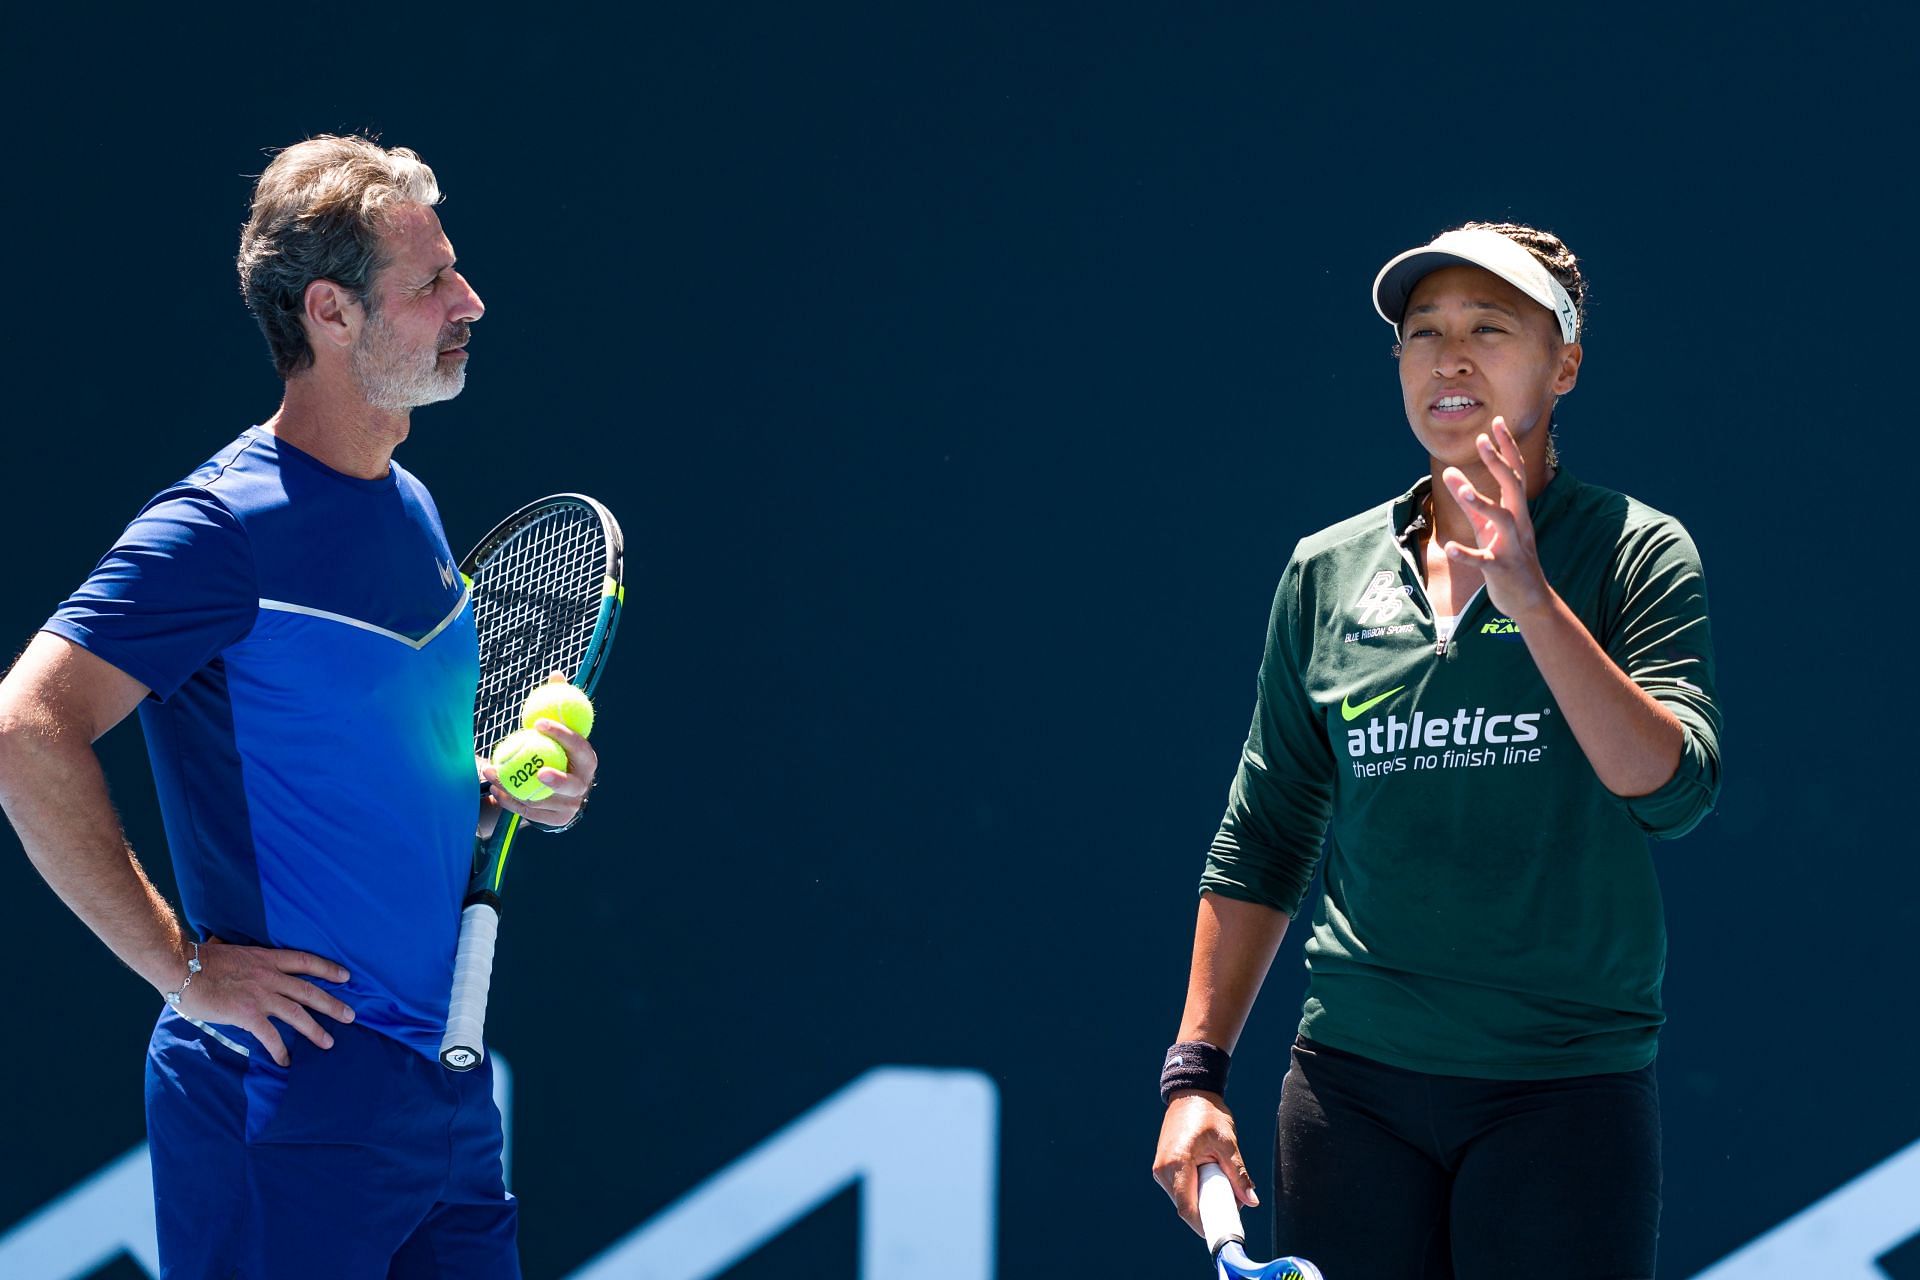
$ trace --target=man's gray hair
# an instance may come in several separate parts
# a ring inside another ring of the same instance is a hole
[[[237,262],[242,295],[268,342],[277,371],[285,379],[310,367],[314,357],[303,323],[305,291],[311,283],[322,278],[342,285],[364,302],[370,282],[384,264],[379,248],[381,231],[396,209],[411,205],[434,206],[442,199],[435,175],[411,149],[383,147],[365,137],[320,135],[286,148],[277,155],[256,181],[249,220],[242,231]]]

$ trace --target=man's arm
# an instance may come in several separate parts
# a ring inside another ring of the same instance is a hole
[[[59,897],[119,958],[160,992],[178,990],[188,974],[189,938],[171,907],[149,880],[126,840],[111,803],[94,742],[138,706],[149,691],[133,677],[63,638],[39,632],[0,685],[0,802],[35,867]],[[268,1019],[279,1018],[325,1049],[332,1041],[307,1010],[350,1022],[353,1014],[344,1003],[295,975],[304,973],[340,983],[348,977],[339,965],[302,952],[210,944],[202,948],[202,965],[182,1001],[182,1011],[196,1018],[239,1026],[252,1033],[283,1066],[288,1060],[283,1040]]]

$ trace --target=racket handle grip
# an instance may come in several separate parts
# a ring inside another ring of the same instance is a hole
[[[1244,1242],[1238,1199],[1230,1179],[1217,1164],[1209,1162],[1198,1167],[1200,1181],[1198,1195],[1199,1214],[1210,1253],[1217,1255],[1222,1246],[1229,1242]]]
[[[500,913],[491,904],[480,902],[467,906],[462,914],[446,1031],[440,1049],[440,1061],[449,1069],[461,1071],[473,1069],[485,1059],[484,1030]]]

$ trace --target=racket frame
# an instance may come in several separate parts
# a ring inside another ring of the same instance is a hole
[[[484,1029],[505,869],[525,820],[519,813],[504,813],[489,837],[476,839],[468,889],[464,898],[447,1024],[439,1055],[444,1066],[455,1071],[471,1070],[485,1060]],[[605,506],[584,493],[554,494],[519,508],[486,533],[462,563],[461,572],[472,591],[475,572],[524,527],[560,508],[583,506],[599,516],[607,545],[600,602],[579,670],[570,675],[569,682],[591,696],[614,638],[624,598],[624,544],[620,526]],[[476,752],[491,745],[480,741],[476,724]]]

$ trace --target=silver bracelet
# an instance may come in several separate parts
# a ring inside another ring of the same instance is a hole
[[[560,834],[570,830],[579,823],[585,812],[587,806],[586,797],[583,797],[581,804],[566,823],[556,826],[551,826],[535,823],[535,828],[547,834]]]
[[[570,830],[579,822],[585,811],[592,788],[591,786],[587,797],[583,795],[581,805],[566,823],[556,826],[545,825],[528,818],[524,820],[536,830],[549,834],[559,834]],[[480,789],[483,799],[491,795],[491,784],[483,779],[480,784]]]
[[[162,993],[166,1003],[178,1011],[185,992],[190,986],[194,976],[203,969],[200,957],[201,944],[197,941],[189,940],[194,953],[188,962],[188,971],[185,979],[178,990]]]
[[[570,830],[579,823],[585,812],[594,789],[597,785],[597,779],[590,785],[587,793],[581,797],[581,803],[569,820],[563,824],[556,826],[551,826],[535,823],[536,829],[548,834],[559,834]]]

